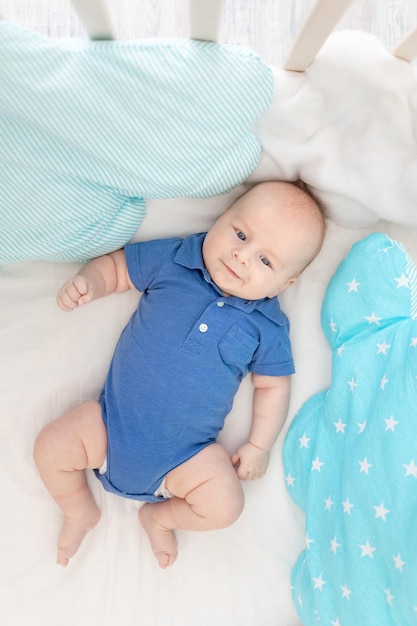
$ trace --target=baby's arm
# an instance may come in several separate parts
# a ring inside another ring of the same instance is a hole
[[[290,376],[275,377],[252,374],[252,380],[254,387],[253,410],[252,423],[248,441],[232,456],[232,464],[237,467],[237,473],[240,479],[250,480],[262,477],[265,473],[269,462],[270,451],[285,421],[288,410],[290,386]]]
[[[76,275],[70,279],[62,286],[57,295],[57,302],[60,308],[66,311],[70,311],[77,307],[102,297],[109,295],[114,292],[121,292],[126,291],[133,287],[128,274],[124,249],[96,258],[84,265]]]

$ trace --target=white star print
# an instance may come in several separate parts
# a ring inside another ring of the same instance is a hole
[[[322,462],[320,462],[319,457],[316,457],[316,459],[312,461],[312,471],[314,470],[320,472],[321,472],[321,467],[325,464]]]
[[[387,351],[391,346],[389,343],[388,345],[385,341],[381,344],[376,344],[378,349],[377,352],[377,354],[382,354],[387,355]]]
[[[372,466],[372,464],[368,463],[368,460],[366,456],[363,461],[359,461],[360,468],[359,473],[366,473],[368,476],[369,474],[369,470]]]
[[[331,544],[331,548],[330,548],[333,553],[336,554],[338,547],[339,547],[342,545],[337,542],[336,536],[330,541]]]
[[[386,601],[391,607],[392,605],[392,601],[394,600],[394,596],[392,595],[391,590],[389,587],[388,589],[384,589],[384,593],[386,594]]]
[[[394,278],[394,279],[397,283],[397,288],[404,287],[409,288],[409,278],[405,276],[404,272],[399,278]]]
[[[401,559],[401,555],[399,553],[398,555],[393,557],[393,559],[395,563],[395,569],[401,570],[399,571],[402,572],[403,568],[403,567],[405,564],[405,562]]]
[[[296,478],[292,476],[291,475],[289,472],[285,478],[286,482],[288,487],[293,487],[295,482]]]
[[[333,423],[336,429],[336,433],[340,432],[344,434],[345,434],[346,423],[343,423],[340,418],[339,418],[338,422]]]
[[[348,288],[348,293],[353,291],[358,292],[358,287],[362,284],[356,281],[356,278],[352,278],[354,279],[350,282],[346,283],[349,289]]]
[[[354,506],[354,505],[350,503],[348,498],[342,503],[343,505],[344,514],[345,513],[351,515],[351,510]]]
[[[355,381],[353,376],[352,378],[349,382],[348,380],[347,383],[350,387],[350,390],[353,394],[355,389],[358,385]]]
[[[380,556],[385,553],[384,566],[388,573],[380,582],[377,591],[379,607],[384,611],[383,603],[386,602],[385,612],[390,612],[390,606],[395,607],[399,604],[400,600],[397,584],[406,580],[410,570],[409,563],[404,561],[401,554],[398,550],[406,551],[400,541],[396,542],[395,535],[391,536],[389,529],[395,517],[396,509],[395,503],[384,489],[376,489],[377,484],[373,485],[373,481],[378,474],[382,460],[375,456],[372,447],[360,446],[362,449],[351,455],[349,460],[351,477],[353,481],[360,481],[362,488],[368,490],[368,502],[366,508],[369,527],[360,524],[361,510],[360,500],[353,490],[349,488],[349,483],[340,486],[342,491],[338,493],[331,485],[324,482],[324,487],[315,499],[315,506],[319,506],[319,511],[327,513],[323,516],[329,523],[323,543],[325,560],[330,568],[332,563],[334,568],[341,558],[348,553],[349,549],[353,550],[352,559],[356,559],[355,568],[371,567],[378,565]],[[395,373],[398,364],[392,364],[391,357],[395,356],[399,347],[394,332],[385,327],[391,322],[385,308],[379,306],[377,302],[369,300],[358,313],[357,321],[361,328],[368,332],[366,348],[369,361],[356,363],[351,349],[357,347],[346,340],[346,344],[340,345],[347,337],[341,339],[333,338],[334,343],[333,350],[334,366],[341,367],[345,364],[346,368],[340,371],[338,380],[341,385],[346,400],[359,401],[360,407],[351,407],[349,429],[343,419],[346,415],[336,408],[337,404],[326,407],[327,419],[327,433],[329,437],[329,443],[344,442],[352,435],[352,439],[366,444],[367,437],[372,435],[372,422],[368,430],[365,410],[361,415],[362,399],[363,394],[365,403],[371,394],[376,394],[375,407],[376,429],[375,436],[386,440],[382,447],[377,450],[383,455],[384,446],[398,445],[397,438],[402,437],[405,432],[405,418],[396,406],[389,401],[388,395],[396,388]],[[317,570],[314,566],[310,575],[315,574],[316,578],[309,578],[313,582],[314,590],[313,595],[318,596],[324,601],[331,587],[334,588],[335,593],[333,609],[325,616],[324,612],[320,611],[321,623],[323,619],[333,626],[340,626],[340,620],[344,625],[344,612],[349,612],[349,608],[353,611],[357,597],[357,580],[346,575],[346,571],[330,583],[330,588],[326,587],[327,582],[323,576],[330,577],[327,565],[320,573],[321,566],[317,564]],[[311,479],[322,482],[326,480],[332,465],[331,458],[322,463],[318,453],[322,454],[322,458],[329,457],[313,443],[310,449],[311,439],[300,429],[309,428],[305,421],[295,434],[292,444],[295,453],[298,439],[300,448],[309,448],[304,453],[301,449],[299,454],[306,454],[307,470],[310,462]],[[405,447],[405,451],[397,457],[396,463],[397,481],[401,479],[401,475],[410,479],[409,483],[411,488],[414,484],[411,480],[413,476],[417,481],[417,462],[414,458],[410,459],[413,449]],[[356,302],[355,291],[360,299],[367,289],[368,285],[366,280],[359,296],[358,289],[362,285],[351,273],[358,271],[358,275],[365,279],[361,271],[351,266],[353,270],[350,274],[345,275],[345,279],[341,287],[344,294],[350,293],[347,297]],[[341,329],[335,321],[330,310],[330,315],[326,316],[325,326],[328,338],[332,333],[339,335],[344,334],[344,322],[334,308],[333,313],[341,322]],[[352,533],[356,530],[349,525],[355,524],[357,519],[362,530],[351,536],[350,542],[346,543],[345,537],[337,523],[332,525],[334,515],[342,516],[343,524],[349,526]],[[417,349],[417,328],[410,331],[415,332],[415,336],[401,337],[401,342],[404,338],[403,346],[410,345],[409,357],[416,355]],[[411,385],[417,382],[417,365],[412,366],[407,362],[404,371],[409,368],[407,377]],[[374,373],[374,390],[368,388],[368,382],[361,368],[368,365]],[[315,528],[308,528],[316,538],[314,547],[311,543],[310,552],[306,551],[310,560],[319,546],[320,537]],[[384,546],[384,540],[380,543],[369,529],[374,529],[380,532],[388,532],[388,538],[384,536],[387,542]],[[388,274],[387,279],[392,292],[396,290],[398,279],[394,286],[393,274],[400,272],[397,264],[397,270]],[[417,596],[411,599],[408,610],[412,611],[414,599],[417,614]],[[362,460],[358,457],[364,453],[370,453],[374,464],[370,463],[366,455]],[[313,612],[313,607],[309,606],[310,619],[315,622],[315,616]],[[341,611],[342,617],[331,615],[333,611]],[[331,402],[334,397],[334,387],[327,401]],[[329,496],[324,499],[322,494],[331,489]],[[372,505],[372,500],[376,502],[381,498],[380,505]],[[329,539],[332,529],[336,531],[334,537]],[[366,541],[362,544],[356,544],[357,539]],[[357,473],[364,473],[367,477],[358,477]],[[355,502],[352,504],[348,495],[350,493]],[[355,418],[362,418],[362,422],[354,422]],[[414,287],[410,278],[408,287]],[[354,467],[355,463],[360,465],[355,472]],[[379,410],[376,403],[382,400]],[[390,511],[384,502],[393,507]],[[388,380],[388,373],[395,378]],[[402,295],[407,295],[409,291],[403,291]],[[316,457],[312,457],[312,452],[316,452]],[[342,540],[343,544],[338,541],[337,536]],[[394,343],[388,345],[388,339]],[[388,588],[384,588],[384,584],[388,583]],[[383,391],[383,394],[379,394],[378,389]],[[337,501],[332,500],[332,493]],[[353,365],[349,366],[351,357]],[[325,464],[327,469],[321,471]],[[344,381],[348,389],[342,385]],[[358,440],[359,434],[364,436]],[[320,475],[312,473],[316,470]],[[345,583],[340,585],[344,577]],[[351,379],[346,378],[350,373]],[[368,580],[365,585],[372,583]],[[333,418],[336,422],[329,422]],[[362,314],[366,311],[367,317]],[[396,427],[401,423],[401,428]],[[407,461],[403,465],[401,461]],[[339,508],[343,503],[343,509]],[[329,533],[328,529],[333,525]],[[329,428],[332,424],[334,429]],[[343,496],[346,499],[342,502]],[[339,552],[340,547],[344,548]],[[335,357],[340,357],[340,361]],[[385,373],[381,376],[381,371]],[[348,587],[352,583],[352,588]],[[295,599],[297,603],[297,593]],[[350,280],[346,281],[347,276]],[[416,351],[412,352],[414,347]],[[356,463],[354,459],[356,455]]]
[[[358,428],[359,426],[358,434],[359,434],[363,433],[366,427],[367,420],[363,420],[365,421],[361,423],[357,423]]]
[[[321,573],[320,576],[318,578],[314,578],[313,576],[314,585],[314,589],[319,589],[321,592],[323,587],[326,583],[327,582],[323,580],[322,575]]]
[[[398,425],[399,422],[395,420],[393,415],[392,414],[389,418],[384,420],[386,424],[385,432],[386,431],[390,430],[393,432],[395,432],[395,426]]]
[[[384,503],[383,502],[378,506],[377,506],[372,507],[376,510],[375,519],[380,518],[385,522],[386,520],[386,515],[391,512],[390,511],[384,507]]]
[[[370,324],[375,324],[379,326],[379,323],[382,319],[382,317],[377,317],[374,311],[370,316],[365,316],[365,318],[368,322]]]
[[[308,444],[309,443],[311,439],[306,437],[306,436],[305,432],[300,439],[299,437],[300,447],[301,448],[307,448],[309,447]]]
[[[332,505],[333,507],[334,503],[331,498],[331,496],[330,496],[324,500],[325,502],[325,510],[329,510],[330,512]]]
[[[380,382],[380,389],[383,390],[384,390],[386,385],[389,381],[388,377],[387,379],[385,373],[384,375]]]
[[[315,541],[309,537],[307,532],[307,534],[305,538],[306,549],[310,549],[310,545]]]
[[[346,348],[345,345],[340,346],[337,350],[336,353],[336,354],[338,357],[342,357],[341,356],[345,349]]]
[[[364,545],[358,544],[362,551],[360,556],[362,557],[367,556],[371,558],[373,558],[373,552],[376,551],[376,548],[371,546],[369,542],[369,540],[368,539]]]
[[[403,468],[404,466],[406,469],[405,477],[410,476],[417,478],[417,468],[414,462],[414,460],[413,460],[407,465],[408,464],[403,464]]]

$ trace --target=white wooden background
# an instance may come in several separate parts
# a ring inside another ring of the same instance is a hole
[[[314,0],[224,0],[223,16],[219,40],[225,42],[248,46],[261,54],[267,63],[278,66],[282,65],[301,26]],[[116,36],[121,39],[159,36],[189,36],[188,12],[189,0],[106,0],[116,31]],[[390,50],[399,43],[417,22],[417,0],[354,0],[338,25],[338,29],[359,29],[375,33]],[[53,37],[86,37],[85,32],[69,0],[0,0],[0,13],[4,18],[21,24]]]

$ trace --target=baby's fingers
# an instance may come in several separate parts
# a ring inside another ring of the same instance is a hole
[[[78,306],[78,298],[80,297],[79,294],[77,299],[74,293],[72,293],[72,290],[62,288],[59,292],[57,296],[57,303],[60,308],[65,311],[70,311]]]
[[[84,280],[78,280],[80,279],[68,281],[58,292],[57,299],[58,306],[65,311],[70,311],[79,306],[89,301],[88,288]]]
[[[239,466],[237,469],[237,474],[240,480],[249,480],[251,479],[249,467],[248,469],[246,466],[240,465]]]
[[[240,461],[240,456],[237,452],[233,454],[231,459],[233,467],[237,467]]]

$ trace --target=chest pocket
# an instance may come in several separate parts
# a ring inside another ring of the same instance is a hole
[[[234,325],[219,343],[218,347],[221,356],[224,361],[229,364],[242,365],[246,365],[250,363],[256,350],[259,345],[259,341],[235,324]]]

